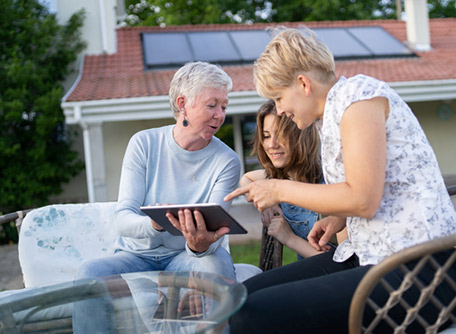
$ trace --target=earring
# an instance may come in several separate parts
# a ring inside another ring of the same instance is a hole
[[[183,108],[181,111],[181,113],[184,115],[183,126],[186,127],[188,126],[188,122],[185,117]]]

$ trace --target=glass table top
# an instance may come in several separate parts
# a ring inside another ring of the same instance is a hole
[[[229,317],[235,313],[244,303],[247,295],[246,288],[239,282],[214,274],[195,272],[178,272],[154,271],[123,274],[114,276],[81,280],[42,287],[25,289],[0,300],[0,333],[73,333],[73,325],[76,332],[85,333],[91,332],[116,333],[222,333]]]

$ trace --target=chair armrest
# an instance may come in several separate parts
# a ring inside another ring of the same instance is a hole
[[[388,284],[382,283],[384,276],[393,270],[408,262],[419,259],[418,263],[413,270],[409,270],[404,266],[400,267],[405,271],[404,283],[407,279],[411,282],[419,271],[420,267],[430,260],[433,254],[448,250],[456,246],[456,234],[438,238],[407,248],[392,255],[386,258],[381,262],[370,269],[363,278],[358,286],[352,299],[349,316],[349,330],[350,334],[358,334],[363,332],[363,316],[364,310],[367,305],[371,306],[374,304],[369,298],[372,291],[378,284]],[[437,286],[445,277],[446,272],[454,263],[456,259],[456,248],[452,254],[443,265],[438,265],[434,260],[433,264],[438,272],[431,283],[427,286],[426,296],[415,305],[411,311],[415,313],[415,317],[420,308],[428,302]],[[388,312],[388,308],[396,305],[404,292],[409,286],[406,284],[402,284],[397,290],[390,291],[390,299],[384,303],[384,306],[376,310],[376,317],[371,323],[373,326],[381,320],[389,321]],[[438,327],[447,321],[449,316],[444,306],[440,304],[439,309],[443,310],[446,317],[437,319],[437,323],[431,326]],[[452,289],[456,291],[456,285],[453,281]],[[371,333],[370,329],[366,332]]]
[[[26,215],[28,213],[34,209],[26,209],[28,210],[15,211],[17,212],[10,213],[3,215],[0,216],[0,224],[3,224],[8,223],[14,221],[16,222],[16,227],[19,235],[20,231],[20,229],[22,222],[23,219]]]

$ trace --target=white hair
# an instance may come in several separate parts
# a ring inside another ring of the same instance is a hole
[[[183,66],[175,73],[170,85],[169,94],[170,104],[174,114],[174,118],[177,119],[179,111],[176,101],[177,97],[181,95],[185,97],[190,102],[188,103],[193,104],[194,100],[204,88],[225,88],[228,93],[232,88],[232,79],[219,66],[205,62],[189,62]]]

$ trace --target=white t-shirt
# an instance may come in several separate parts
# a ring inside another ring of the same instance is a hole
[[[332,87],[327,96],[323,119],[316,121],[320,136],[323,172],[327,183],[339,183],[345,181],[345,172],[343,160],[343,151],[341,143],[340,123],[346,109],[355,102],[381,96],[388,98],[390,111],[386,124],[386,138],[387,142],[385,183],[383,197],[379,208],[373,218],[347,217],[348,238],[338,246],[334,256],[335,262],[342,262],[355,253],[359,257],[360,265],[376,264],[387,256],[410,246],[445,235],[456,233],[456,212],[447,191],[434,153],[418,121],[408,106],[393,89],[384,82],[362,75],[358,75],[348,79],[343,77]]]

